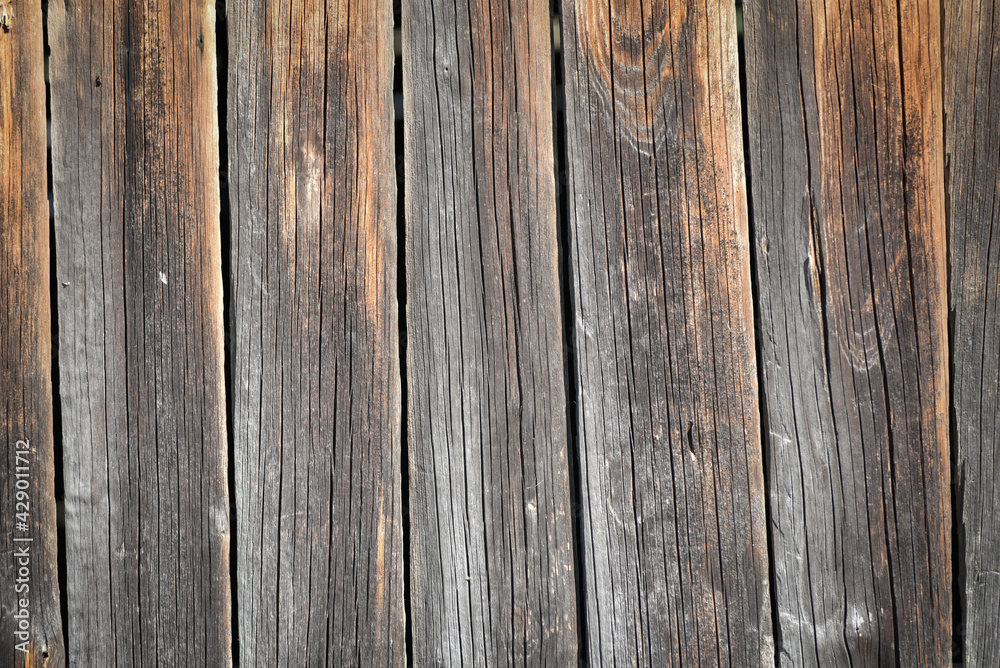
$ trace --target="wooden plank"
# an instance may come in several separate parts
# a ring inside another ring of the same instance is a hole
[[[51,368],[51,325],[49,287],[49,217],[46,176],[45,92],[41,4],[29,1],[21,3],[0,2],[0,184],[0,284],[0,450],[3,454],[0,470],[0,583],[0,663],[9,666],[62,666],[65,662],[58,588],[56,514],[54,479]]]
[[[939,4],[933,0],[880,1],[758,0],[745,5],[750,168],[767,433],[768,467],[780,660],[782,666],[881,665],[950,665],[951,617],[948,390]]]
[[[443,2],[439,0],[409,0],[403,3],[403,74],[405,115],[407,346],[413,656],[415,665],[577,665],[577,633],[561,308],[559,295],[552,123],[549,6],[548,0]]]
[[[396,280],[396,204],[392,93],[392,8],[389,1],[244,0],[229,3],[229,71],[228,102],[234,322],[234,426],[237,517],[237,584],[241,664],[249,665],[402,665],[406,659],[403,583],[400,390]]]
[[[978,0],[971,2],[944,1],[946,157],[950,234],[950,302],[952,325],[953,410],[957,452],[957,503],[960,573],[956,573],[963,603],[965,643],[964,661],[967,666],[994,666],[1000,653],[1000,527],[995,508],[1000,507],[1000,479],[993,463],[1000,452],[1000,244],[993,237],[1000,234],[1000,154],[996,149],[1000,141],[1000,67],[994,66],[1000,53],[1000,5]]]
[[[71,665],[230,665],[231,653],[226,416],[224,382],[214,3],[123,0],[106,4],[53,1],[49,4],[52,127],[67,548],[69,655]]]
[[[768,584],[768,561],[741,128],[736,23],[732,1],[638,3],[574,0],[563,3],[569,176],[570,252],[578,373],[585,582],[589,651],[591,665],[772,665],[774,660]]]

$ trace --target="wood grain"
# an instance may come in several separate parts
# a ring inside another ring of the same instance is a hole
[[[717,0],[702,3],[571,0],[563,3],[569,180],[570,262],[579,391],[578,419],[582,476],[584,580],[590,664],[644,666],[774,665],[759,421],[734,4]]]
[[[414,665],[576,665],[578,644],[558,256],[552,125],[549,2],[542,0],[443,2],[439,0],[408,0],[403,3],[403,75],[405,115],[407,345],[413,649]]]
[[[764,390],[780,664],[784,666],[950,665],[951,608],[947,324],[941,88],[940,6],[932,0],[875,1],[757,0],[747,4],[745,20],[750,164]]]
[[[232,208],[233,325],[235,334],[233,395],[237,521],[237,584],[241,664],[253,666],[342,665],[402,665],[405,661],[400,447],[401,431],[396,284],[396,199],[392,105],[392,8],[389,1],[244,0],[229,3],[229,177]]]
[[[49,214],[46,184],[45,92],[41,6],[38,2],[0,2],[0,112],[0,252],[0,450],[0,553],[0,664],[7,666],[61,666],[65,664],[57,570],[56,506],[54,484],[49,276]]]
[[[106,3],[51,0],[48,15],[51,56],[52,149],[55,208],[68,588],[69,661],[78,666],[138,665],[217,666],[231,664],[226,412],[224,384],[214,1],[116,0]]]
[[[996,66],[1000,44],[1000,7],[996,3],[944,1],[946,145],[947,149],[950,258],[950,292],[953,387],[952,405],[957,452],[958,528],[962,574],[958,582],[964,614],[965,666],[994,666],[1000,653],[1000,515],[1000,479],[993,463],[1000,452],[1000,269],[1000,245],[993,237],[1000,234],[1000,151],[1000,67]]]

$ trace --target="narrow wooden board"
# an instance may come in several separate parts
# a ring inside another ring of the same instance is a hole
[[[782,666],[950,666],[951,609],[947,318],[941,96],[940,5],[934,0],[876,1],[756,0],[745,5],[747,108],[767,449],[780,662]]]
[[[214,1],[122,0],[105,4],[51,0],[49,7],[53,164],[67,547],[69,663],[75,666],[142,665],[215,666],[231,664],[226,413],[224,383]]]
[[[578,643],[558,254],[552,124],[549,1],[517,0],[513,2],[406,0],[402,5],[406,197],[406,292],[413,658],[415,665],[576,665]]]
[[[572,288],[578,380],[586,606],[590,665],[648,666],[773,665],[773,650],[768,583],[768,559],[741,126],[736,23],[732,1],[642,3],[570,0],[563,2]]]
[[[990,1],[959,2],[952,0],[944,2],[946,155],[950,235],[950,302],[952,325],[953,410],[957,452],[958,547],[964,573],[956,573],[964,616],[964,662],[971,667],[995,665],[1000,654],[1000,547],[1000,476],[994,463],[1000,452],[1000,275],[1000,83],[1000,6]]]
[[[293,666],[403,665],[406,657],[403,582],[400,389],[396,284],[396,197],[392,105],[392,8],[389,0],[276,1],[250,0],[229,3],[228,141],[232,229],[234,356],[233,392],[237,523],[237,603],[241,664]]]
[[[0,483],[0,645],[0,664],[7,666],[61,666],[65,664],[57,571],[57,542],[53,450],[49,244],[49,214],[46,177],[45,91],[41,7],[37,1],[13,2],[0,1],[0,184],[0,323]]]

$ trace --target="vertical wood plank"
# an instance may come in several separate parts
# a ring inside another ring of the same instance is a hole
[[[237,521],[237,585],[241,663],[248,665],[402,665],[405,661],[400,449],[400,391],[396,281],[396,203],[392,93],[392,8],[389,1],[237,0],[229,3],[229,87],[228,108],[234,312],[234,426]]]
[[[825,1],[821,0],[757,0],[747,3],[745,15],[750,164],[765,401],[773,547],[781,666],[950,665],[951,613],[947,317],[941,97],[940,5],[934,0]]]
[[[53,158],[65,485],[70,664],[84,666],[131,665],[230,665],[231,654],[226,414],[224,384],[214,1],[112,0],[106,3],[51,0],[49,10]]]
[[[763,473],[761,455],[734,4],[720,0],[697,3],[572,0],[563,3],[572,281],[578,373],[586,605],[591,665],[773,665]]]
[[[0,553],[0,664],[11,666],[61,666],[65,664],[57,573],[57,543],[54,480],[51,370],[51,326],[49,284],[49,217],[46,177],[45,93],[41,4],[29,1],[21,3],[0,2],[0,124],[0,224],[0,453]]]
[[[413,640],[415,665],[575,665],[578,660],[561,308],[559,296],[552,125],[549,3],[545,0],[442,2],[438,0],[406,0],[403,4],[403,75],[405,112],[407,333]]]
[[[1000,235],[1000,110],[1000,5],[979,0],[972,2],[945,1],[945,97],[950,237],[950,302],[952,325],[953,410],[958,460],[957,472],[959,540],[964,549],[964,580],[959,580],[965,617],[965,665],[970,666],[994,666],[1000,653],[1000,529],[996,510],[1000,505],[1000,482],[994,462],[1000,450],[1000,243],[993,238]]]

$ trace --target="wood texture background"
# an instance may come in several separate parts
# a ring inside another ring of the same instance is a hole
[[[1000,652],[1000,527],[994,470],[1000,409],[1000,251],[992,238],[1000,215],[999,8],[981,0],[745,0],[745,98],[741,100],[737,9],[731,1],[401,0],[404,199],[397,199],[393,101],[393,4],[386,0],[231,0],[222,21],[228,63],[217,60],[214,0],[50,0],[47,7],[56,270],[49,267],[42,6],[0,0],[0,335],[0,550],[13,555],[15,536],[32,535],[32,654],[14,653],[13,588],[0,589],[0,662],[4,665],[339,665],[918,666],[950,664],[954,614],[969,666],[994,665]],[[14,525],[14,447],[31,440],[31,529]],[[67,617],[59,615],[55,468],[63,466]],[[57,328],[61,424],[53,424],[51,343]],[[952,585],[952,513],[960,568]],[[230,544],[230,479],[234,480],[235,540]],[[2,560],[0,583],[13,582],[12,559]],[[565,142],[553,123],[565,108]]]
[[[120,0],[106,4],[54,1],[49,4],[52,133],[66,525],[70,665],[79,666],[138,665],[229,665],[231,658],[228,467],[224,381],[214,3]]]
[[[49,217],[46,177],[45,87],[43,64],[42,14],[39,2],[18,2],[16,16],[10,3],[0,3],[0,14],[9,18],[8,28],[0,32],[0,184],[0,323],[0,484],[0,583],[0,664],[8,666],[61,666],[65,663],[57,574],[57,543],[54,483],[49,276]],[[22,641],[16,635],[21,598],[29,601],[30,640],[24,653],[14,647]],[[28,547],[30,563],[27,581],[19,575],[20,557],[15,560],[15,551]],[[27,482],[27,500],[17,503],[18,481]],[[28,513],[27,528],[21,527],[21,512]],[[21,440],[29,447],[17,446]]]
[[[941,88],[940,6],[928,0],[826,3],[806,0],[765,0],[748,4],[745,21],[750,162],[764,388],[778,631],[781,666],[880,665],[946,665],[950,663],[951,593],[948,409],[948,359]]]
[[[953,413],[957,452],[957,515],[963,572],[956,582],[964,615],[965,665],[972,667],[995,665],[1000,652],[1000,518],[996,511],[1000,504],[999,480],[994,462],[1000,451],[1000,319],[1000,243],[993,238],[1000,233],[1000,149],[1000,70],[997,61],[1000,44],[1000,6],[990,2],[945,2],[945,96],[951,268],[950,285],[952,328]]]
[[[563,3],[569,180],[570,266],[579,390],[579,442],[582,473],[584,578],[590,665],[772,665],[773,658],[763,477],[759,425],[734,4],[717,0],[694,4],[676,0],[652,4],[571,0]]]
[[[237,517],[237,583],[241,662],[245,665],[403,665],[405,657],[400,469],[400,389],[396,287],[396,202],[392,107],[392,8],[388,0],[311,2],[251,0],[229,4],[229,173],[232,208],[233,326],[235,334],[233,398]]]
[[[414,665],[575,665],[577,661],[576,595],[573,562],[565,386],[558,268],[552,126],[549,3],[541,0],[442,2],[438,0],[403,1],[403,77],[405,106],[407,345],[413,649]]]

